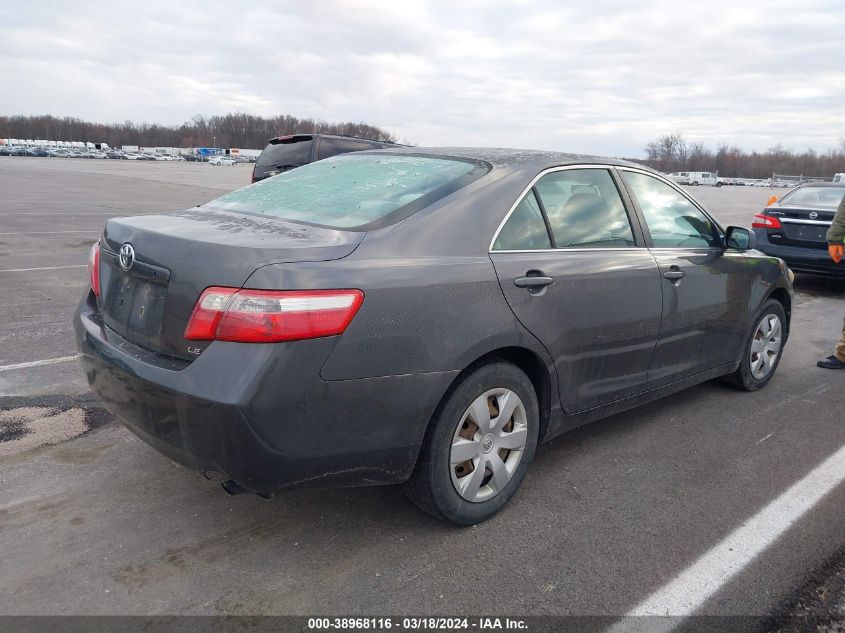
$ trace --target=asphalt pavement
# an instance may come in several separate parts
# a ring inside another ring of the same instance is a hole
[[[54,444],[0,456],[0,614],[404,614],[623,615],[674,587],[688,593],[696,614],[766,616],[788,601],[845,543],[845,486],[836,477],[845,440],[845,374],[815,368],[816,359],[829,353],[841,328],[845,304],[840,291],[823,280],[799,277],[791,336],[776,376],[764,391],[743,394],[714,381],[577,430],[540,447],[521,490],[502,513],[484,524],[459,530],[420,513],[396,487],[288,492],[268,501],[251,495],[227,496],[218,485],[172,463],[113,422],[89,394],[75,355],[70,316],[86,285],[86,253],[108,217],[190,207],[250,181],[248,166],[214,167],[203,164],[0,158],[0,399],[0,423],[11,432],[28,424],[58,430]],[[747,226],[772,192],[762,187],[697,188],[691,190],[722,222]],[[776,529],[765,509],[782,507]],[[742,536],[759,527],[753,548]],[[819,500],[802,504],[815,490]]]

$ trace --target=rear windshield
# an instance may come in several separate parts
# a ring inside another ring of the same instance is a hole
[[[311,147],[313,143],[311,137],[293,142],[278,142],[268,144],[261,154],[257,162],[257,167],[279,167],[304,164],[309,161]]]
[[[807,186],[795,190],[785,196],[782,200],[781,204],[791,206],[804,206],[836,209],[842,200],[845,193],[845,187],[819,187]]]
[[[451,158],[412,155],[364,154],[355,153],[336,156],[280,174],[227,194],[203,206],[243,213],[264,215],[340,229],[368,230],[397,221],[445,196],[484,174],[490,169],[485,163]]]

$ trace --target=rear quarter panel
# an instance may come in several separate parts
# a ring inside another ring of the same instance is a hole
[[[373,259],[352,257],[334,262],[318,262],[267,266],[255,272],[245,286],[257,288],[358,288],[364,291],[365,299],[360,310],[338,343],[320,372],[324,380],[344,380],[408,374],[463,370],[479,357],[502,347],[523,347],[534,352],[551,368],[551,360],[545,349],[516,319],[503,296],[489,256],[474,256]]]

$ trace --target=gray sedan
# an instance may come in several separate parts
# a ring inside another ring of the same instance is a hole
[[[287,487],[404,484],[408,496],[424,510],[459,525],[483,521],[501,509],[521,484],[538,444],[581,425],[717,377],[745,390],[757,390],[772,380],[788,335],[792,300],[791,273],[780,260],[754,251],[754,236],[747,229],[720,226],[694,199],[656,172],[628,162],[585,156],[519,150],[406,148],[341,155],[280,174],[184,212],[109,220],[90,257],[90,284],[74,318],[77,340],[88,381],[106,405],[133,433],[177,461],[223,483],[227,491],[270,495]]]

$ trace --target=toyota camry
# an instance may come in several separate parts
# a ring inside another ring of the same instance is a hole
[[[93,391],[129,430],[170,458],[224,484],[227,490],[270,495],[290,486],[346,486],[402,483],[410,498],[428,513],[458,524],[476,524],[500,510],[521,484],[539,444],[581,425],[717,377],[747,391],[763,388],[775,373],[788,336],[792,301],[791,273],[782,261],[754,250],[754,235],[744,228],[722,226],[690,196],[660,174],[627,161],[523,150],[404,148],[339,155],[266,179],[184,212],[111,219],[89,254],[90,282],[74,317],[81,362]]]

